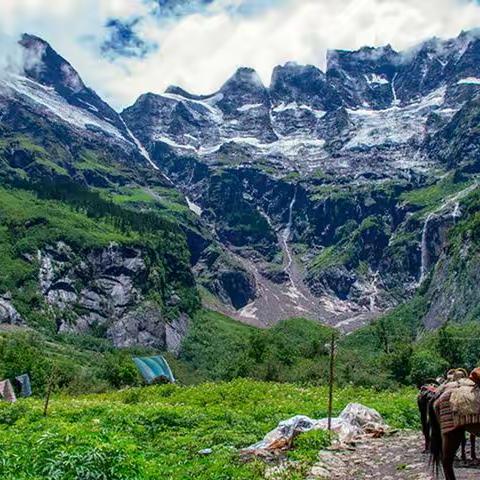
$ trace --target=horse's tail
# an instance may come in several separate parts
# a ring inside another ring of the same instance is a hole
[[[430,428],[430,440],[429,444],[430,450],[430,461],[434,471],[434,475],[438,476],[440,467],[442,460],[442,437],[440,424],[435,410],[433,398],[429,403],[428,407]]]

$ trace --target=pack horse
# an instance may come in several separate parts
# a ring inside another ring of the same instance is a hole
[[[425,441],[425,450],[430,452],[432,463],[437,477],[442,465],[445,480],[455,480],[454,461],[458,448],[462,445],[462,459],[466,460],[465,445],[465,433],[470,433],[472,460],[476,460],[475,445],[475,436],[480,435],[480,368],[476,368],[468,377],[464,370],[458,369],[449,372],[445,381],[436,381],[422,387],[418,396],[418,402]]]

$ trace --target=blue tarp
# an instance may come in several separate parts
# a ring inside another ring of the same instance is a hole
[[[26,397],[32,396],[32,392],[30,378],[28,374],[23,374],[15,377],[17,381],[21,388],[21,396]]]
[[[165,379],[173,383],[175,380],[172,372],[166,360],[162,356],[158,355],[159,356],[145,357],[134,357],[133,359],[137,367],[145,380],[149,384],[151,384],[158,380]]]

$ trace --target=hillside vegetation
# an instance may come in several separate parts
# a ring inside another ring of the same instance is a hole
[[[34,183],[14,181],[10,187],[1,186],[0,191],[0,248],[2,252],[0,283],[0,293],[8,292],[15,297],[15,306],[31,326],[55,327],[55,316],[45,308],[45,302],[38,291],[38,273],[39,265],[36,259],[39,251],[60,241],[68,246],[80,257],[90,251],[106,247],[112,243],[141,249],[146,252],[148,262],[156,274],[155,284],[145,285],[145,291],[155,290],[154,297],[168,315],[166,300],[173,288],[179,294],[180,302],[175,309],[192,313],[198,307],[198,299],[192,274],[189,267],[189,255],[185,239],[178,226],[173,222],[153,213],[132,212],[104,199],[98,194],[66,180],[58,183],[43,181]],[[176,249],[171,249],[171,244],[176,245]]]
[[[332,330],[309,320],[299,318],[287,320],[267,330],[246,326],[215,312],[200,310],[193,318],[189,332],[183,342],[178,359],[164,351],[179,383],[185,385],[198,384],[209,380],[228,381],[239,377],[301,385],[326,385],[328,377],[329,347]],[[436,331],[425,332],[419,324],[419,314],[425,307],[425,299],[417,299],[397,309],[373,324],[345,337],[338,337],[335,364],[337,385],[373,388],[377,390],[392,389],[421,384],[428,379],[442,374],[451,367],[473,368],[478,365],[480,354],[480,326],[477,322],[447,325]],[[142,381],[131,359],[134,354],[155,354],[156,350],[144,348],[115,349],[108,340],[88,335],[55,334],[48,330],[8,329],[0,332],[0,377],[8,378],[23,372],[30,372],[36,396],[42,396],[54,371],[56,389],[73,394],[108,391],[114,388],[141,385]]]

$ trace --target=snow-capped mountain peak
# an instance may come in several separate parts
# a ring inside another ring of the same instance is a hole
[[[480,42],[476,33],[462,33],[459,37],[449,40],[432,39],[404,52],[397,52],[389,45],[381,47],[364,47],[355,51],[329,50],[326,73],[313,65],[300,65],[291,61],[274,69],[270,86],[266,87],[252,68],[239,68],[216,93],[205,95],[192,95],[178,87],[170,87],[164,95],[152,95],[148,102],[142,97],[123,114],[128,125],[147,143],[161,143],[184,154],[197,155],[208,163],[227,158],[234,163],[269,163],[275,171],[296,170],[306,174],[318,168],[344,174],[363,175],[382,164],[382,175],[395,175],[411,168],[423,169],[424,159],[417,153],[426,137],[450,119],[480,87],[476,79],[480,78]]]

